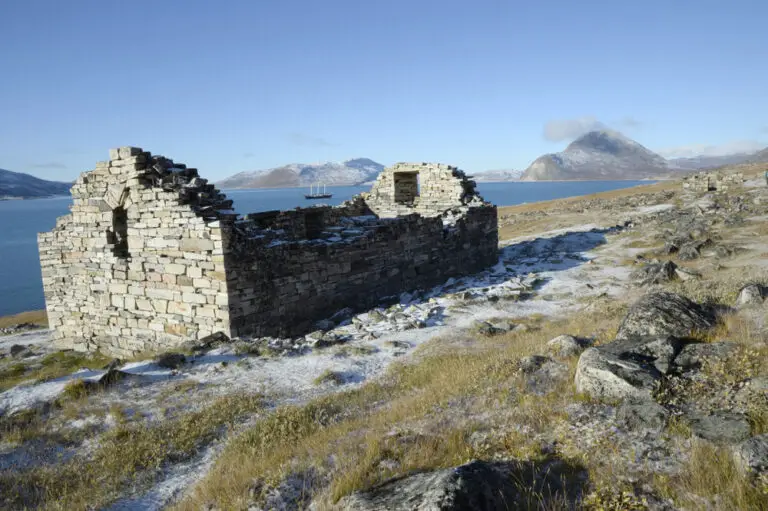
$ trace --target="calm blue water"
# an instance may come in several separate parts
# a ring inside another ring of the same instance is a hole
[[[66,214],[71,201],[69,197],[32,200],[0,201],[0,316],[44,308],[44,301],[38,257],[36,233],[53,229],[57,217]],[[503,206],[575,196],[629,187],[649,183],[638,181],[602,181],[598,182],[572,182],[478,183],[478,189],[485,199],[499,206]],[[334,194],[332,200],[308,201],[302,196],[307,190],[299,189],[243,190],[226,190],[229,198],[233,199],[235,210],[241,214],[278,209],[287,209],[314,204],[327,204],[336,205],[369,188],[368,187],[335,187],[327,189]]]

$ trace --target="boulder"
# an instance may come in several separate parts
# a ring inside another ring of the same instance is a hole
[[[525,374],[530,374],[538,370],[545,364],[549,362],[554,362],[551,358],[545,356],[535,355],[524,357],[519,361],[518,367],[521,372]]]
[[[698,304],[682,296],[669,292],[661,291],[645,295],[632,305],[621,324],[617,333],[617,339],[628,339],[634,337],[652,336],[659,337],[664,336],[685,337],[696,331],[707,330],[716,325],[716,317],[714,311]]]
[[[165,353],[160,355],[155,359],[155,363],[159,366],[163,368],[170,369],[177,369],[183,365],[186,361],[185,355],[180,353]]]
[[[318,348],[324,348],[332,346],[346,342],[346,338],[340,335],[329,332],[326,332],[322,337],[314,342],[313,347]]]
[[[733,452],[737,468],[743,473],[752,474],[759,474],[768,471],[768,434],[761,434],[753,437],[735,446]]]
[[[15,344],[11,346],[9,351],[11,356],[15,358],[19,357],[27,351],[27,347],[22,345]]]
[[[577,391],[602,400],[622,400],[628,398],[632,398],[643,401],[652,399],[652,392],[661,375],[654,369],[630,360],[625,360],[597,348],[589,348],[580,356],[575,377],[575,383]]]
[[[665,428],[670,414],[664,407],[652,401],[640,402],[632,402],[628,401],[621,404],[617,410],[617,422],[626,429],[636,431],[642,431],[647,430],[655,432],[660,432]]]
[[[678,258],[681,260],[686,261],[698,259],[700,256],[699,248],[697,243],[688,243],[680,248],[678,252]]]
[[[491,326],[499,331],[504,332],[509,332],[516,329],[518,325],[509,320],[502,319],[498,320],[493,320],[487,321]]]
[[[569,372],[568,367],[564,364],[553,360],[548,357],[533,356],[524,358],[520,362],[520,370],[526,375],[525,384],[527,391],[539,395],[545,395],[557,389],[559,385],[567,379]]]
[[[715,342],[711,343],[691,343],[685,344],[675,358],[674,363],[676,367],[683,371],[696,370],[700,368],[704,360],[708,359],[712,360],[726,357],[736,348],[736,344],[728,342]]]
[[[570,335],[560,335],[547,342],[547,347],[548,351],[558,357],[565,358],[580,354],[590,343],[586,340],[577,338]]]
[[[682,281],[696,280],[701,278],[701,274],[695,271],[680,267],[675,268],[675,274],[678,279]]]
[[[480,334],[486,336],[491,336],[501,334],[505,331],[494,326],[490,323],[486,321],[477,320],[472,323],[471,328],[476,331]]]
[[[535,494],[542,502],[536,501],[538,505],[547,507],[549,503],[575,500],[578,489],[569,487],[570,481],[565,481],[563,475],[568,472],[567,468],[552,466],[559,462],[551,463],[549,467],[538,469],[531,463],[497,462],[474,461],[457,467],[413,474],[392,479],[367,490],[356,492],[340,500],[337,509],[361,511],[409,511],[414,510],[447,511],[472,510],[485,511],[526,508],[526,499]]]
[[[764,290],[761,285],[752,283],[745,286],[740,290],[736,301],[737,305],[742,306],[762,304],[764,297]]]
[[[652,399],[652,393],[661,377],[672,369],[672,364],[685,343],[674,337],[635,337],[630,339],[617,340],[607,344],[588,349],[581,355],[577,367],[575,381],[577,391],[587,394],[596,399],[609,401],[627,399],[644,402]]]
[[[685,417],[690,425],[692,433],[697,436],[709,441],[722,444],[735,444],[744,440],[750,437],[750,425],[746,417],[741,414],[724,411],[705,412],[695,411],[690,411],[685,413]]]
[[[633,273],[631,278],[635,281],[636,285],[643,286],[662,284],[675,280],[677,277],[676,273],[677,265],[670,260],[665,262],[656,262],[648,264]]]

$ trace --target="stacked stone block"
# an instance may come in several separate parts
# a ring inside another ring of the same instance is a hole
[[[397,163],[380,174],[369,193],[363,196],[369,208],[380,217],[395,217],[415,213],[425,216],[438,216],[453,208],[471,205],[481,206],[487,205],[476,192],[476,183],[468,178],[464,172],[453,166],[433,163]],[[413,185],[414,177],[418,180],[418,193],[413,200],[401,200],[412,195],[410,191]]]
[[[438,164],[399,164],[384,170],[370,194],[364,194],[338,207],[319,207],[259,213],[239,219],[231,209],[231,202],[192,169],[132,146],[110,150],[110,160],[81,175],[72,188],[73,203],[70,214],[60,218],[52,231],[38,235],[47,311],[56,344],[65,349],[100,350],[120,356],[167,349],[220,331],[230,336],[267,335],[299,335],[314,328],[314,323],[347,306],[358,310],[397,298],[401,292],[438,285],[450,277],[478,271],[497,262],[497,208],[484,202],[475,192],[474,183],[455,167]],[[397,172],[419,173],[420,194],[412,199],[396,201],[395,178]]]
[[[223,255],[224,227],[235,219],[228,210],[232,205],[192,169],[133,147],[110,150],[110,161],[97,163],[95,170],[82,174],[72,188],[73,203],[70,214],[59,219],[53,231],[39,235],[39,248],[48,317],[57,346],[79,350],[100,350],[127,357],[137,352],[172,346],[216,332],[229,330],[228,299]],[[115,232],[115,211],[125,211],[124,233]],[[127,251],[115,250],[121,237],[127,237]]]
[[[743,174],[740,172],[727,173],[715,172],[703,172],[686,176],[683,180],[683,189],[699,192],[714,191],[720,191],[724,192],[736,186],[741,186],[744,181]]]

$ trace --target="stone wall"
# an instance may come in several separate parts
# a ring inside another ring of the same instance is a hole
[[[381,217],[393,217],[415,213],[425,216],[438,216],[448,209],[464,206],[483,206],[483,201],[475,191],[476,183],[468,179],[464,172],[453,166],[433,163],[397,163],[380,174],[369,193],[363,195],[367,204],[375,214]],[[418,194],[413,194],[413,181],[417,182]],[[407,200],[412,196],[414,200]]]
[[[742,185],[744,180],[742,172],[732,172],[728,173],[714,172],[702,172],[683,177],[683,189],[699,192],[714,191],[727,191],[732,187]]]
[[[433,286],[455,276],[474,272],[497,263],[497,208],[484,202],[474,191],[474,183],[455,167],[436,164],[399,164],[384,170],[370,194],[363,194],[338,207],[316,207],[256,213],[241,219],[231,210],[231,202],[192,169],[133,147],[110,151],[111,161],[98,163],[95,170],[82,174],[72,188],[74,202],[70,214],[59,219],[53,231],[38,235],[48,317],[58,346],[80,350],[100,350],[126,357],[141,351],[166,349],[219,331],[231,336],[298,335],[314,329],[314,323],[346,307],[360,310],[393,299],[405,291]],[[406,191],[395,189],[399,172],[406,174]],[[418,196],[413,197],[414,173],[418,172]]]
[[[222,225],[233,222],[235,216],[227,211],[232,205],[192,169],[135,148],[122,148],[110,152],[111,160],[98,163],[95,170],[82,174],[72,188],[73,203],[70,214],[59,218],[53,231],[39,234],[40,258],[49,324],[54,331],[54,340],[60,347],[81,350],[99,349],[121,355],[173,345],[218,331],[229,331],[228,299],[224,265]],[[116,212],[125,223],[115,222]]]
[[[346,306],[360,311],[386,301],[393,302],[404,291],[431,287],[453,276],[477,272],[497,262],[497,223],[495,207],[473,209],[450,225],[445,225],[443,217],[426,217],[415,215],[394,219],[380,219],[374,216],[347,216],[324,228],[316,239],[232,237],[225,261],[229,279],[230,318],[233,335],[289,336],[314,330],[313,322],[328,317]]]

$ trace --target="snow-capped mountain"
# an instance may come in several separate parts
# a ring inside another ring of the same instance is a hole
[[[505,169],[503,170],[491,170],[474,172],[472,175],[474,180],[478,182],[497,182],[516,181],[520,179],[523,173],[522,170]]]
[[[56,195],[69,195],[72,183],[58,182],[45,180],[26,174],[0,169],[0,197],[27,198],[32,198]]]
[[[234,175],[216,183],[218,187],[223,189],[242,188],[262,188],[301,187],[319,183],[327,186],[340,185],[355,185],[374,180],[385,166],[367,158],[357,158],[339,162],[330,162],[315,164],[291,164],[271,169],[243,172]]]
[[[676,171],[664,158],[618,132],[610,130],[601,130],[587,133],[574,141],[562,152],[544,155],[536,159],[525,171],[521,179],[526,181],[547,180],[608,180],[641,179],[668,176]]]

